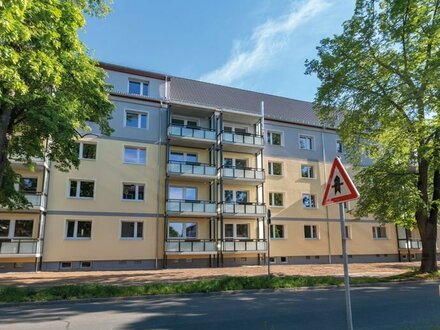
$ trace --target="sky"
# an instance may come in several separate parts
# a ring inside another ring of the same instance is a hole
[[[198,80],[301,100],[312,101],[320,81],[314,76],[305,75],[305,60],[316,58],[316,49],[321,39],[342,33],[342,23],[353,15],[355,1],[339,0],[226,0],[218,1],[196,0],[114,0],[111,13],[103,18],[87,18],[87,24],[80,37],[89,49],[93,57],[101,61],[181,77]]]

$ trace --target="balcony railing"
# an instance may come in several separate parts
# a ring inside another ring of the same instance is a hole
[[[260,169],[250,168],[249,167],[241,168],[226,166],[222,166],[220,169],[221,176],[224,178],[229,179],[240,179],[254,181],[264,181],[265,177],[265,173],[264,170]]]
[[[225,143],[230,143],[247,145],[252,146],[263,146],[264,144],[264,139],[262,135],[258,135],[250,133],[237,133],[222,131],[220,134],[220,140]]]
[[[187,200],[168,200],[166,204],[168,213],[180,213],[209,214],[213,214],[217,213],[216,210],[216,203],[211,201]]]
[[[170,253],[207,253],[205,252],[213,253],[217,252],[216,246],[216,242],[213,240],[207,240],[203,239],[197,240],[189,240],[171,239],[167,239],[165,246],[165,252]]]
[[[410,240],[404,239],[398,239],[398,245],[400,249],[422,249],[422,244],[421,240],[416,240],[408,239]]]
[[[0,256],[6,254],[20,255],[27,254],[25,255],[34,254],[40,254],[42,250],[42,245],[40,241],[33,239],[12,239],[8,241],[0,241]]]
[[[169,174],[187,175],[204,176],[216,176],[216,167],[208,164],[196,163],[187,162],[169,161],[167,169]]]
[[[34,193],[25,193],[25,196],[27,200],[31,203],[34,208],[45,207],[46,201],[46,195],[40,192],[36,192]]]
[[[259,216],[265,216],[266,212],[266,208],[264,203],[246,203],[226,202],[220,203],[221,207],[221,212],[224,214],[238,215]]]
[[[191,138],[193,139],[204,140],[213,143],[216,141],[216,134],[215,130],[210,129],[206,128],[190,126],[171,124],[168,128],[168,136],[173,137]]]
[[[263,239],[241,239],[229,240],[227,239],[222,241],[222,248],[223,252],[263,252],[267,251],[267,240]]]

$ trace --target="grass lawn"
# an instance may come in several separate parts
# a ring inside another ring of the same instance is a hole
[[[275,276],[270,279],[266,276],[257,276],[253,277],[225,277],[184,282],[172,283],[160,283],[130,286],[90,284],[56,286],[44,288],[20,287],[0,287],[0,302],[6,303],[15,302],[28,302],[62,300],[70,300],[92,298],[119,297],[127,297],[147,295],[153,295],[195,293],[202,293],[253,289],[272,289],[329,286],[340,286],[344,285],[343,278],[331,276]],[[350,284],[367,284],[385,282],[391,282],[412,280],[435,279],[440,279],[440,272],[429,274],[420,274],[415,271],[410,271],[399,275],[381,278],[375,277],[355,277],[350,279]]]

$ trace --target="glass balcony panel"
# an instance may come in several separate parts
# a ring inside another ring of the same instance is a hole
[[[192,174],[193,167],[192,165],[182,164],[181,167],[181,173],[186,174]]]
[[[2,243],[1,244],[0,253],[3,254],[17,254],[18,252],[18,242],[4,242]]]
[[[266,210],[265,211],[265,206],[263,205],[257,205],[256,208],[256,213],[259,214],[265,214]]]
[[[193,203],[183,202],[185,203],[181,203],[181,211],[184,212],[191,212],[193,209]]]
[[[245,213],[245,209],[246,205],[236,204],[235,207],[235,213],[241,213],[239,214]]]
[[[257,249],[257,242],[255,241],[251,241],[249,242],[245,242],[246,246],[246,251],[256,251]]]
[[[184,127],[182,129],[182,136],[187,137],[192,137],[193,135],[193,129]]]
[[[166,251],[169,252],[179,252],[179,243],[177,242],[167,242],[166,245]]]
[[[173,163],[169,163],[171,164],[168,164],[169,172],[178,173],[180,173],[180,164]]]
[[[192,252],[192,242],[181,242],[180,245],[181,252]]]
[[[257,170],[255,172],[255,178],[260,180],[264,180],[264,172],[265,171]]]
[[[170,129],[170,134],[172,135],[181,136],[182,134],[181,128],[182,130],[182,128],[178,126],[171,126]]]
[[[203,130],[195,129],[194,128],[193,133],[195,135],[192,135],[196,138],[200,138],[201,139],[205,138],[204,136],[204,132]]]
[[[179,212],[179,202],[168,202],[167,205],[167,210],[170,212]]]
[[[36,253],[36,249],[37,243],[35,242],[21,242],[20,245],[20,249],[19,253],[22,254],[31,254]]]
[[[224,242],[224,251],[234,251],[234,242]]]
[[[244,177],[248,179],[252,179],[256,178],[256,174],[255,176],[256,171],[254,170],[245,170],[244,173]]]
[[[205,251],[210,251],[215,252],[216,250],[216,243],[214,242],[205,242]]]
[[[195,203],[194,205],[193,203],[193,212],[199,213],[203,213],[205,211],[204,209],[204,205],[206,204],[199,204]]]
[[[249,144],[254,144],[254,137],[252,136],[244,136],[244,143]]]
[[[215,167],[211,166],[209,167],[205,167],[205,174],[210,176],[214,176],[216,175],[216,171]]]
[[[267,249],[266,244],[266,242],[264,241],[258,241],[257,244],[257,250],[260,251],[265,251]]]
[[[198,175],[202,175],[206,174],[204,172],[204,167],[202,166],[193,166],[193,173]]]
[[[244,178],[244,170],[240,169],[235,169],[235,177],[238,178]]]
[[[25,196],[28,201],[35,207],[37,207],[41,206],[41,199],[42,195],[38,193],[30,194],[31,193],[26,193]]]
[[[223,140],[227,142],[234,142],[234,134],[230,133],[225,133],[227,132],[223,133]]]
[[[233,177],[234,175],[234,169],[232,168],[226,168],[222,169],[224,170],[224,176],[227,177]]]
[[[205,138],[211,140],[215,140],[216,138],[216,136],[215,131],[206,131],[205,134]]]
[[[238,251],[246,251],[246,242],[235,242],[235,250]]]
[[[256,213],[256,206],[254,205],[245,205],[244,213],[243,211],[242,213],[250,214],[252,214]]]

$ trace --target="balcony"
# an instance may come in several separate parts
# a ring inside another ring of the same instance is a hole
[[[258,217],[264,217],[266,214],[266,207],[264,203],[247,203],[225,202],[221,202],[220,205],[220,209],[224,216],[230,215],[236,217],[251,217],[249,218]]]
[[[27,257],[32,256],[37,257],[41,255],[42,249],[42,241],[34,239],[13,239],[6,241],[0,241],[0,257]]]
[[[238,133],[221,131],[220,136],[220,140],[223,144],[223,149],[227,151],[232,151],[245,152],[243,149],[244,147],[247,152],[257,152],[263,148],[264,148],[264,139],[262,135],[258,135],[250,133]]]
[[[212,180],[216,178],[216,170],[215,166],[207,164],[187,162],[169,161],[167,167],[167,174],[175,178],[183,178],[186,180]]]
[[[23,194],[30,204],[31,204],[28,209],[26,209],[27,212],[31,212],[33,213],[37,211],[44,211],[46,207],[47,199],[47,198],[46,194],[39,192],[29,193],[31,192],[27,192]]]
[[[197,240],[192,240],[168,239],[165,243],[165,250],[166,254],[217,254],[216,241],[212,240],[203,239]]]
[[[398,239],[398,245],[399,249],[422,249],[422,244],[421,240],[405,239]]]
[[[263,253],[267,252],[267,239],[226,239],[222,241],[222,249],[223,253]]]
[[[241,168],[226,166],[221,166],[220,171],[221,177],[225,180],[232,181],[228,183],[248,184],[252,184],[264,182],[265,178],[265,174],[264,170],[260,169],[250,168],[249,167]]]
[[[189,126],[172,124],[168,126],[168,137],[172,140],[173,144],[178,145],[188,145],[190,142],[192,146],[207,146],[216,143],[216,131],[211,129],[194,126]]]
[[[208,217],[217,215],[216,207],[216,203],[211,201],[187,200],[167,200],[166,206],[166,210],[169,215],[178,216],[187,216]]]

